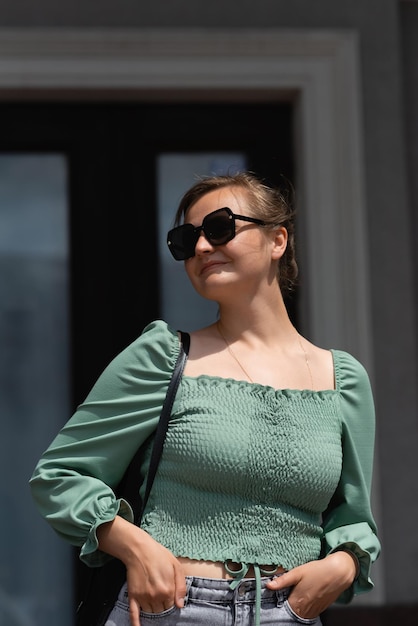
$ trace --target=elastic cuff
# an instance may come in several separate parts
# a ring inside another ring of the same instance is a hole
[[[328,553],[329,554],[339,551],[346,551],[356,559],[359,565],[358,574],[356,570],[356,577],[350,587],[341,594],[336,603],[345,604],[350,603],[354,596],[372,590],[374,586],[370,578],[371,558],[369,553],[361,548],[354,542],[347,542],[338,546],[337,546]]]
[[[123,499],[117,499],[113,504],[106,512],[106,515],[95,522],[91,528],[86,540],[80,551],[80,560],[90,567],[100,567],[113,558],[110,555],[100,550],[97,535],[97,528],[103,524],[114,520],[117,514],[118,515],[130,522],[134,522],[134,517],[132,509],[128,502]]]
[[[341,548],[337,548],[334,552],[343,551],[350,555],[352,558],[355,564],[356,569],[355,576],[353,580],[353,582],[357,581],[359,577],[361,572],[361,568],[359,559],[355,552],[347,547],[343,546],[339,547]]]

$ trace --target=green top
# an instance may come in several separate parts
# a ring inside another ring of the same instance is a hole
[[[339,600],[348,602],[353,594],[369,590],[372,586],[369,576],[370,564],[378,555],[380,548],[370,507],[370,496],[374,435],[374,407],[369,381],[364,368],[348,353],[333,350],[336,389],[323,391],[276,390],[268,386],[212,376],[183,377],[173,408],[163,454],[141,526],[176,555],[197,559],[280,565],[289,569],[343,547],[351,549],[359,558],[360,574],[351,588]],[[54,440],[39,462],[31,480],[32,491],[40,511],[62,537],[81,548],[80,558],[91,566],[101,565],[108,556],[98,550],[96,528],[119,514],[132,522],[132,512],[127,502],[115,498],[112,488],[117,485],[136,450],[155,429],[179,348],[177,333],[160,320],[148,325],[140,337],[113,360],[101,376],[84,402]],[[145,453],[141,479],[146,471],[149,456]]]

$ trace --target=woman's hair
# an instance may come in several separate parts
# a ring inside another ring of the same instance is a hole
[[[248,198],[248,207],[250,215],[264,221],[267,227],[272,229],[282,226],[286,228],[288,235],[288,241],[286,250],[279,263],[278,279],[280,287],[283,292],[290,292],[295,285],[298,274],[298,268],[295,256],[294,223],[294,212],[281,190],[267,186],[253,174],[243,172],[230,175],[221,175],[202,178],[186,192],[180,202],[175,218],[175,225],[180,225],[186,217],[188,211],[201,197],[214,190],[227,187],[242,189]]]

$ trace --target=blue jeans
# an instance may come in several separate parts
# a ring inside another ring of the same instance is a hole
[[[256,584],[254,579],[243,579],[233,591],[230,587],[231,580],[186,577],[187,589],[184,608],[180,609],[173,607],[160,613],[153,614],[142,611],[140,616],[141,626],[254,626],[255,608]],[[276,625],[291,626],[298,624],[321,626],[321,618],[311,619],[301,618],[294,613],[287,601],[290,589],[273,591],[266,588],[265,584],[269,579],[263,577],[261,585],[261,601],[260,626],[272,626]],[[105,626],[130,626],[128,601],[126,587],[124,586]]]

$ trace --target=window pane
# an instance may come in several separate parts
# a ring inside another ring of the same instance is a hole
[[[3,154],[0,159],[0,408],[2,431],[0,450],[1,499],[3,506],[0,522],[0,534],[3,538],[0,563],[0,623],[10,626],[44,626],[48,624],[70,625],[72,621],[71,549],[60,540],[40,517],[32,502],[27,483],[37,459],[68,416],[69,409],[68,366],[69,359],[68,318],[67,171],[65,156],[57,155]]]
[[[160,300],[161,304],[161,317],[174,327],[190,331],[197,328],[210,324],[216,319],[217,311],[217,305],[200,297],[191,286],[185,273],[183,263],[175,261],[168,250],[166,242],[167,231],[173,226],[174,217],[179,202],[183,194],[197,181],[198,177],[219,174],[233,173],[246,170],[246,156],[242,153],[202,153],[168,153],[160,155],[157,163],[159,232],[160,283],[162,292]]]

